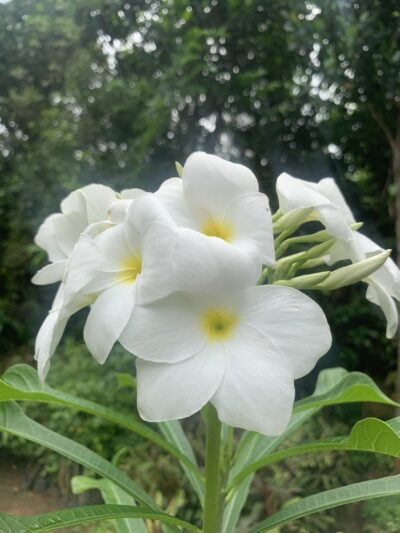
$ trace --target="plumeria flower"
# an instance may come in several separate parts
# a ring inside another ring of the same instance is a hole
[[[67,261],[73,250],[82,232],[89,232],[94,236],[99,232],[122,220],[128,206],[134,198],[138,197],[143,191],[136,189],[125,190],[118,194],[109,187],[99,184],[91,184],[70,193],[61,203],[61,212],[53,214],[47,217],[40,227],[35,237],[35,243],[47,252],[50,263],[41,269],[34,277],[32,281],[37,284],[47,284],[61,281],[64,274]]]
[[[90,352],[99,362],[104,363],[115,343],[130,317],[137,301],[145,302],[165,296],[172,290],[171,277],[168,258],[172,251],[175,240],[174,224],[159,201],[151,193],[142,195],[135,203],[131,204],[123,222],[110,228],[93,238],[86,234],[82,234],[69,259],[65,278],[61,286],[52,309],[42,326],[36,341],[36,358],[39,363],[39,372],[43,380],[49,367],[49,361],[61,337],[70,316],[83,307],[92,304],[84,330],[84,338]]]
[[[95,271],[94,268],[100,259],[97,249],[93,246],[92,238],[86,234],[82,234],[70,255],[66,261],[65,272],[48,315],[40,327],[35,343],[35,360],[37,361],[39,378],[44,381],[50,367],[50,361],[63,334],[69,318],[75,313],[95,300],[96,295],[82,294],[80,291],[90,280]],[[75,272],[79,272],[78,277]]]
[[[368,285],[366,297],[369,301],[381,307],[387,322],[386,334],[387,338],[392,338],[396,333],[398,326],[398,313],[397,306],[393,299],[400,301],[400,271],[392,259],[388,258],[382,266],[367,278],[364,280]],[[383,251],[383,249],[370,239],[357,231],[353,231],[353,239],[349,241],[337,240],[330,250],[326,259],[328,264],[333,264],[339,261],[350,259],[354,264],[371,256]]]
[[[356,231],[351,230],[350,225],[355,222],[353,215],[334,179],[330,178],[321,179],[317,184],[291,177],[287,174],[282,174],[277,180],[277,189],[282,211],[286,213],[293,209],[311,209],[311,214],[308,215],[309,219],[318,219],[325,225],[328,232],[338,239],[329,251],[326,261],[330,265],[342,260],[350,260],[354,263],[364,260],[373,255],[383,251],[383,249],[366,236]],[[392,259],[388,258],[385,263],[365,280],[368,285],[366,296],[369,301],[381,307],[387,321],[386,337],[390,338],[394,336],[398,326],[398,314],[397,307],[393,299],[400,301],[400,271]]]
[[[221,420],[227,424],[269,435],[279,434],[286,426],[291,415],[294,398],[294,380],[308,373],[331,345],[331,335],[324,314],[318,305],[308,297],[294,289],[281,286],[255,286],[257,276],[248,254],[216,238],[210,238],[188,229],[180,229],[172,258],[176,286],[180,289],[162,299],[146,305],[137,305],[120,338],[121,345],[137,356],[138,408],[143,419],[150,421],[164,421],[186,417],[198,411],[209,401],[214,405]]]
[[[276,188],[279,200],[279,206],[281,211],[290,218],[292,224],[299,225],[307,221],[318,220],[324,225],[329,233],[334,236],[346,240],[351,240],[353,233],[349,225],[355,222],[354,218],[333,178],[325,178],[316,183],[311,182],[296,178],[286,173],[282,173],[278,178],[276,184]]]
[[[196,151],[187,160],[184,166],[182,178],[172,178],[165,181],[156,194],[166,207],[172,217],[179,226],[196,230],[208,236],[217,237],[246,252],[252,257],[258,270],[262,264],[274,266],[275,256],[272,228],[272,220],[267,196],[259,192],[257,179],[249,169],[242,165],[231,163],[216,156]]]

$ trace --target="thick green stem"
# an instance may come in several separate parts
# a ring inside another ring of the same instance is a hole
[[[209,405],[207,411],[207,430],[206,453],[205,471],[206,476],[205,481],[205,500],[203,522],[203,533],[219,533],[221,525],[222,511],[221,506],[222,502],[221,481],[221,430],[222,426],[216,411],[212,405]]]

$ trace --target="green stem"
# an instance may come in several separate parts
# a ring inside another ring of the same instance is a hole
[[[207,430],[206,453],[205,471],[206,475],[205,484],[205,500],[203,520],[203,533],[220,533],[220,528],[222,515],[221,508],[222,499],[221,484],[221,430],[222,426],[216,411],[212,405],[209,404],[207,414]]]

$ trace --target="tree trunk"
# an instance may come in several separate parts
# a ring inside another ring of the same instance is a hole
[[[396,107],[396,126],[395,135],[392,139],[391,145],[392,153],[392,166],[393,180],[395,187],[395,230],[397,259],[397,263],[400,269],[400,108]],[[397,365],[395,389],[396,401],[400,403],[400,327],[398,331],[397,354]],[[400,416],[400,407],[396,412]]]

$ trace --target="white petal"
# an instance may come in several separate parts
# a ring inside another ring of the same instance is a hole
[[[78,296],[67,306],[64,305],[65,287],[62,282],[56,294],[51,310],[42,324],[37,335],[35,343],[35,358],[38,364],[38,371],[40,379],[44,381],[50,366],[50,360],[54,353],[63,333],[69,318],[79,310],[92,302],[92,298],[87,296]]]
[[[229,301],[245,288],[255,285],[261,271],[256,268],[251,258],[245,253],[221,239],[214,237],[209,237],[189,229],[182,229],[178,230],[178,236],[173,257],[173,267],[175,272],[177,289],[196,293],[205,297],[217,299],[224,298]]]
[[[85,227],[82,222],[77,213],[73,212],[58,217],[54,217],[52,221],[54,229],[55,236],[58,240],[60,248],[64,253],[66,258],[69,256],[78,240],[80,235]]]
[[[100,295],[92,306],[85,325],[84,332],[84,339],[87,346],[92,355],[99,363],[103,364],[106,360],[114,344],[118,339],[131,316],[133,308],[135,304],[136,292],[135,283],[128,284],[122,283],[111,288],[105,291]]]
[[[334,207],[329,206],[327,207],[322,207],[318,208],[318,214],[316,217],[325,227],[328,233],[338,238],[346,240],[351,240],[354,232],[351,229],[348,223],[341,212]]]
[[[381,307],[387,321],[386,336],[388,339],[393,338],[397,330],[398,326],[398,312],[396,304],[392,298],[379,284],[375,283],[371,283],[368,287],[366,297],[369,301]]]
[[[324,196],[331,201],[331,202],[342,214],[349,225],[355,222],[355,220],[352,212],[335,181],[333,178],[323,178],[318,182],[317,186],[317,190]]]
[[[33,277],[31,281],[35,284],[40,285],[44,285],[54,283],[59,281],[63,278],[66,262],[65,260],[61,260],[47,265],[38,271]]]
[[[174,227],[175,225],[162,203],[153,193],[145,193],[132,203],[127,212],[126,219],[124,225],[127,237],[132,233],[136,233],[141,236],[142,236],[151,225],[156,223],[165,225],[169,227]]]
[[[327,206],[332,204],[329,199],[325,197],[316,190],[316,184],[294,177],[286,173],[282,173],[277,179],[276,188],[279,200],[280,209],[285,213],[295,209],[314,208],[321,206]]]
[[[260,286],[249,289],[244,293],[241,302],[241,309],[242,323],[247,328],[255,328],[268,339],[282,354],[286,358],[287,364],[295,379],[302,377],[312,370],[319,358],[329,350],[332,338],[326,318],[320,306],[307,296],[296,289],[274,285]]]
[[[347,240],[352,239],[352,232],[349,226],[354,220],[352,215],[339,190],[334,182],[331,178],[326,178],[318,183],[314,183],[293,177],[285,172],[278,177],[276,185],[280,208],[284,213],[303,209],[305,214],[312,220],[320,220],[325,226],[328,232],[337,237]],[[310,215],[307,210],[311,208],[314,210]]]
[[[183,198],[183,186],[181,178],[170,178],[163,182],[159,189],[155,194],[160,200],[165,207],[171,217],[178,226],[194,229],[198,229],[198,225],[192,214],[188,205]]]
[[[376,271],[370,277],[386,291],[390,295],[400,300],[400,270],[392,259],[388,258],[384,264]],[[362,251],[365,257],[368,257],[383,250],[383,248],[378,245],[373,241],[364,235],[358,232],[355,232],[355,238],[359,247]]]
[[[120,194],[125,199],[135,200],[136,199],[140,196],[145,193],[145,191],[139,188],[132,188],[130,189],[126,189],[122,190]]]
[[[110,205],[116,198],[116,193],[109,187],[99,184],[91,184],[72,192],[66,199],[64,199],[61,205],[62,212],[66,213],[74,211],[85,212],[87,220],[86,225],[103,220],[107,219],[108,210]],[[82,208],[81,198],[84,203],[84,208]]]
[[[258,251],[258,260],[261,264],[265,264],[271,266],[275,266],[275,253],[274,240],[272,226],[272,219],[267,196],[261,193],[252,193],[239,196],[232,201],[225,213],[224,220],[226,223],[232,225],[234,233],[231,243],[240,247],[243,243],[245,248],[246,241],[251,240],[257,245]]]
[[[126,224],[124,223],[113,227],[103,232],[95,238],[95,242],[104,259],[104,270],[111,271],[119,271],[122,269],[121,265],[133,254],[138,254],[141,250],[141,246],[138,232],[134,228],[130,228],[129,232],[126,231]]]
[[[211,402],[216,407],[220,420],[228,425],[262,433],[270,436],[277,435],[283,431],[290,419],[294,398],[294,386],[293,377],[284,357],[279,352],[261,333],[256,332],[253,336],[251,334],[226,344],[226,367],[223,379]]]
[[[47,252],[50,261],[54,262],[56,261],[65,260],[67,256],[61,248],[59,239],[55,233],[54,224],[53,225],[54,220],[58,218],[64,216],[60,214],[52,214],[46,218],[39,228],[37,233],[34,239],[35,244]]]
[[[156,362],[174,363],[188,358],[199,352],[205,345],[207,338],[206,331],[201,330],[201,317],[190,300],[180,293],[175,293],[163,299],[146,306],[136,305],[131,317],[119,340],[122,345],[130,352],[145,360]]]
[[[37,362],[39,378],[43,383],[50,368],[50,360],[61,338],[66,326],[69,316],[61,316],[60,311],[58,310],[49,313],[40,328],[35,341],[35,358]]]
[[[208,345],[201,351],[188,359],[178,363],[169,364],[148,362],[138,359],[136,360],[138,392],[138,409],[142,419],[150,421],[163,421],[184,418],[197,412],[210,400],[220,383],[223,375],[225,362],[223,349],[221,345],[217,343],[213,345]]]
[[[150,303],[155,300],[163,298],[174,291],[176,286],[174,273],[172,267],[172,257],[177,236],[176,232],[168,227],[160,224],[153,224],[147,229],[142,242],[142,268],[140,276],[138,280],[138,292],[137,301],[141,304]]]
[[[112,203],[109,209],[108,216],[112,223],[117,224],[121,223],[124,221],[128,208],[132,205],[133,200],[127,199],[118,199]]]
[[[104,259],[94,239],[86,234],[82,234],[74,248],[67,262],[65,276],[65,289],[67,299],[84,289],[93,279],[103,265]]]
[[[245,193],[258,192],[258,183],[256,178],[252,172],[245,166],[238,164],[232,163],[216,156],[200,152],[194,152],[187,160],[184,166],[183,173],[183,191],[185,199],[191,204],[205,209],[213,214],[222,216],[226,208],[235,197]]]

